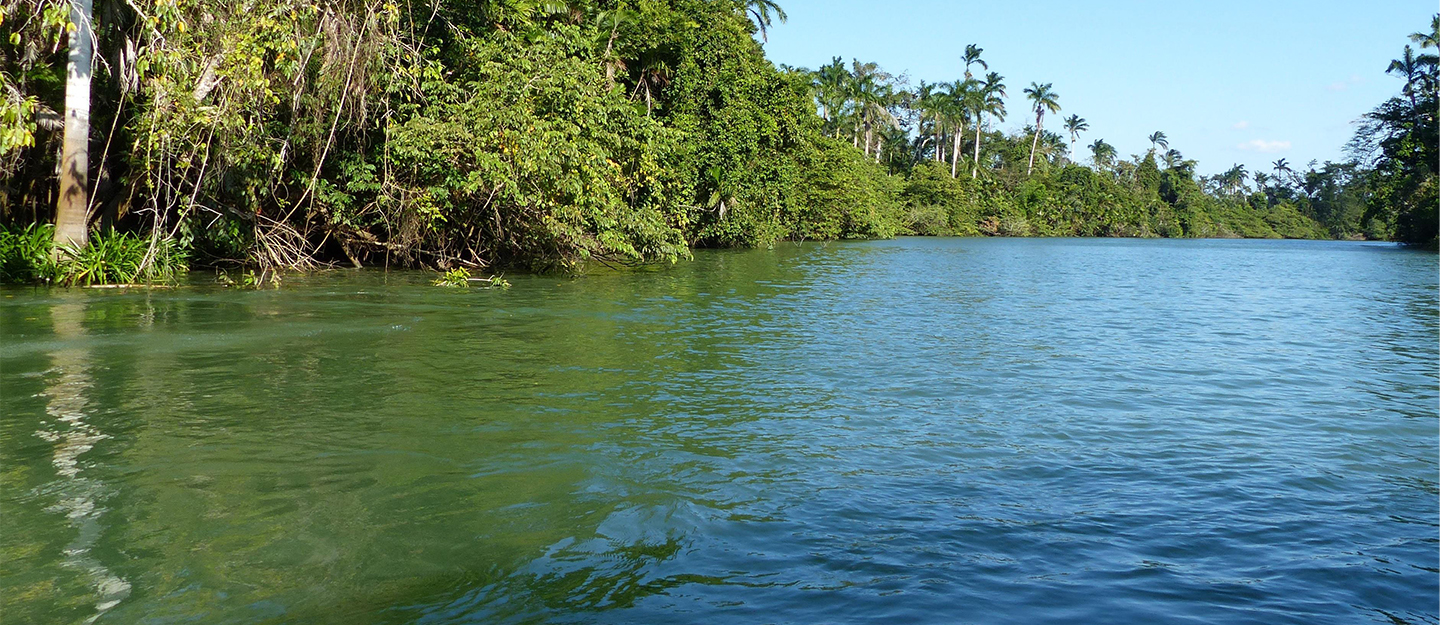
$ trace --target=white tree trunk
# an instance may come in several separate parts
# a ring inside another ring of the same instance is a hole
[[[981,137],[981,133],[983,126],[983,117],[977,120],[976,137],[974,155],[974,159],[972,167],[972,179],[976,178],[978,174],[978,167],[980,155]]]
[[[1029,159],[1029,163],[1027,169],[1027,175],[1030,175],[1033,171],[1035,152],[1038,145],[1038,139],[1042,130],[1042,125],[1043,115],[1037,115],[1037,126],[1034,138],[1032,141],[1032,148]]]
[[[84,247],[88,241],[88,149],[93,37],[92,0],[70,0],[70,19],[75,28],[69,35],[63,147],[59,176],[60,187],[56,210],[55,242],[57,246]]]
[[[936,146],[934,160],[938,162],[944,162],[944,134],[942,131],[938,118],[937,118],[934,126]]]
[[[959,127],[952,138],[953,146],[952,144],[951,165],[951,169],[952,179],[958,177],[958,156],[961,146],[961,138],[963,131],[963,127]]]

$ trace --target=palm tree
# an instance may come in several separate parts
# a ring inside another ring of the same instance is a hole
[[[1065,128],[1071,137],[1070,148],[1072,155],[1074,151],[1074,146],[1078,139],[1078,134],[1089,130],[1088,122],[1083,118],[1073,114],[1064,120]]]
[[[1033,109],[1036,113],[1036,129],[1031,150],[1027,175],[1033,172],[1033,166],[1035,151],[1043,125],[1043,118],[1046,111],[1057,113],[1061,110],[1058,101],[1058,94],[1054,93],[1051,83],[1041,84],[1032,82],[1031,86],[1023,91],[1033,103]]]
[[[959,156],[966,120],[976,93],[980,86],[978,82],[972,79],[966,79],[951,84],[948,91],[944,95],[943,108],[943,117],[950,131],[951,149],[950,161],[952,178],[958,177],[958,168]]]
[[[900,127],[900,122],[892,112],[892,107],[899,105],[903,97],[903,93],[897,92],[892,84],[882,84],[873,91],[868,101],[870,121],[867,125],[867,145],[871,138],[871,130],[875,131],[875,162],[880,162],[885,138],[889,132]]]
[[[1277,183],[1289,185],[1294,175],[1293,170],[1288,163],[1287,159],[1282,158],[1273,162],[1272,166],[1274,171],[1274,177]]]
[[[1219,176],[1219,180],[1225,191],[1229,194],[1233,194],[1237,191],[1244,188],[1245,182],[1249,175],[1243,164],[1237,164]]]
[[[768,29],[772,24],[771,12],[782,23],[786,22],[788,17],[778,4],[772,0],[745,0],[745,10],[747,14],[755,23],[762,36],[762,40],[768,43]]]
[[[601,62],[604,67],[607,81],[613,83],[615,73],[617,69],[623,69],[625,65],[622,59],[612,57],[616,40],[622,27],[629,25],[635,21],[635,14],[623,9],[619,9],[611,11],[602,11],[596,15],[597,24],[602,34],[606,31],[610,34],[606,36],[604,50],[601,55]]]
[[[1103,169],[1109,167],[1117,153],[1115,148],[1102,139],[1098,139],[1088,146],[1092,153],[1093,161],[1097,169]]]
[[[835,124],[835,136],[838,140],[840,133],[840,126],[836,122],[848,99],[850,75],[840,57],[833,57],[832,62],[816,71],[812,79],[812,83],[821,111],[822,117],[826,122]]]
[[[1259,191],[1264,191],[1268,188],[1268,184],[1270,180],[1270,176],[1262,172],[1254,172],[1253,178]]]
[[[988,114],[995,117],[999,121],[1003,121],[1007,115],[1004,100],[1006,93],[1006,87],[1002,81],[1003,77],[995,72],[988,72],[984,85],[972,93],[971,104],[975,112],[976,128],[976,137],[972,167],[972,180],[978,176],[978,168],[980,157],[982,131],[984,124],[984,116]]]
[[[979,65],[983,68],[988,71],[988,64],[980,58],[983,49],[974,44],[968,44],[965,49],[962,59],[964,60],[966,68],[965,73],[966,80],[973,78],[970,69],[972,65]]]
[[[719,165],[709,167],[706,171],[706,177],[710,188],[707,194],[705,203],[707,209],[717,213],[717,220],[723,220],[729,204],[733,203],[733,193],[725,180],[723,169]]]
[[[854,112],[856,116],[856,135],[854,143],[858,148],[862,130],[864,138],[863,152],[868,158],[877,124],[896,126],[899,122],[889,110],[894,96],[893,86],[885,83],[892,77],[882,71],[876,63],[861,63],[856,59],[853,63],[850,95],[854,105]]]
[[[673,70],[663,57],[655,54],[647,54],[640,59],[640,67],[635,90],[632,94],[632,97],[643,92],[648,116],[653,112],[653,93],[669,84],[673,75]]]
[[[1406,45],[1400,59],[1392,60],[1386,71],[1387,74],[1393,73],[1401,76],[1406,82],[1402,89],[1402,93],[1407,96],[1410,101],[1412,108],[1416,106],[1416,94],[1417,90],[1427,91],[1433,89],[1434,78],[1427,69],[1435,64],[1434,58],[1427,55],[1416,57],[1412,46]]]
[[[927,83],[922,80],[920,85],[913,95],[913,107],[919,119],[917,153],[917,159],[931,140],[935,140],[935,155],[931,160],[940,160],[940,150],[937,115],[940,104],[938,95],[937,84]],[[929,131],[924,130],[923,123],[934,120]]]
[[[1175,169],[1183,163],[1183,156],[1178,150],[1172,149],[1168,149],[1162,156],[1162,160],[1167,169]]]
[[[1157,131],[1148,137],[1148,139],[1152,145],[1150,152],[1152,154],[1157,151],[1157,148],[1169,148],[1168,140],[1164,132],[1160,131]]]
[[[1433,47],[1440,48],[1440,14],[1436,14],[1432,19],[1430,32],[1417,32],[1410,35],[1409,37],[1411,41],[1420,45],[1422,50]]]
[[[931,159],[937,162],[944,162],[944,145],[945,127],[952,104],[949,92],[949,85],[942,83],[926,83],[922,82],[914,97],[914,106],[919,111],[922,127],[919,132],[925,139],[918,148],[923,151],[924,145],[933,140],[934,144],[934,153]],[[927,130],[922,126],[927,120],[931,124]]]
[[[1065,153],[1067,148],[1062,137],[1056,133],[1047,131],[1042,134],[1036,152],[1041,158],[1052,162],[1061,154]]]
[[[54,240],[57,248],[82,249],[88,242],[88,152],[92,67],[92,54],[94,39],[92,0],[70,0],[70,20],[74,28],[68,32],[68,53],[65,98],[65,115]]]
[[[869,97],[869,93],[876,87],[876,75],[879,71],[879,65],[873,62],[862,64],[856,59],[852,59],[852,67],[849,73],[846,85],[847,100],[851,103],[851,111],[853,118],[852,146],[860,148],[860,138],[865,129],[866,115],[866,110],[865,100]],[[868,143],[864,151],[868,157]]]

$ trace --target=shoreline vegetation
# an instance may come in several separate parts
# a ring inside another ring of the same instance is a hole
[[[976,44],[957,51],[955,81],[915,84],[872,63],[840,59],[813,70],[774,65],[763,55],[767,29],[786,14],[771,0],[515,0],[360,3],[302,0],[239,4],[214,0],[17,0],[0,12],[0,282],[69,284],[163,282],[190,267],[240,268],[263,275],[342,264],[482,272],[574,270],[589,262],[626,265],[679,260],[696,247],[757,247],[785,240],[888,238],[897,235],[1324,238],[1390,240],[1434,248],[1437,228],[1437,43],[1440,15],[1415,36],[1386,71],[1403,79],[1402,89],[1359,121],[1344,162],[1292,164],[1281,158],[1269,171],[1230,170],[1207,177],[1157,130],[1146,153],[1122,157],[1049,84],[1009,85]],[[1013,114],[1029,124],[1013,134],[998,129]]]

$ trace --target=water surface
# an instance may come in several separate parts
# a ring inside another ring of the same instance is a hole
[[[416,272],[338,271],[292,280],[279,291],[232,291],[208,283],[157,291],[3,289],[0,293],[0,618],[5,623],[1063,623],[1436,623],[1440,578],[1437,536],[1437,256],[1380,245],[1335,242],[907,239],[698,254],[692,263],[571,278],[512,276],[510,291],[437,289]]]

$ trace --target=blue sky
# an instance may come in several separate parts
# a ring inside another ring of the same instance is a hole
[[[1081,2],[1050,0],[999,2],[840,0],[779,0],[790,21],[773,26],[766,49],[771,61],[814,69],[836,56],[877,62],[890,73],[907,73],[911,82],[953,80],[964,75],[960,55],[967,43],[979,43],[991,68],[1007,78],[1010,116],[1001,128],[1019,128],[1028,122],[1022,89],[1033,81],[1053,83],[1065,115],[1076,113],[1090,121],[1091,131],[1081,136],[1081,146],[1102,137],[1126,156],[1148,149],[1147,135],[1159,129],[1167,133],[1172,147],[1199,161],[1201,173],[1215,173],[1240,162],[1252,171],[1269,170],[1271,161],[1284,157],[1294,164],[1339,159],[1357,118],[1400,89],[1401,80],[1383,73],[1390,60],[1399,56],[1409,33],[1423,30],[1438,7],[1434,0],[1250,0]]]

